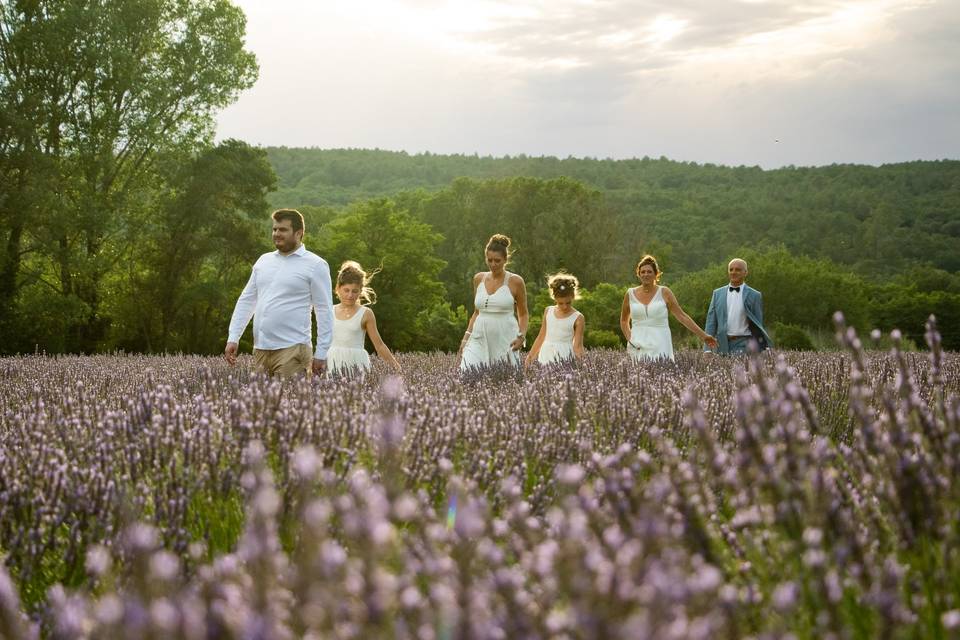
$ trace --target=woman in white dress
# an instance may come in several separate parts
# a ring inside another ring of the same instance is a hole
[[[525,283],[521,277],[505,270],[509,260],[510,237],[496,233],[489,240],[485,249],[485,261],[490,271],[477,273],[473,279],[475,309],[470,319],[459,349],[459,368],[465,370],[505,362],[519,365],[519,351],[525,344],[525,337],[529,318],[527,307]]]
[[[573,307],[573,301],[578,298],[579,283],[576,277],[565,273],[559,273],[548,277],[547,284],[555,304],[546,308],[539,333],[524,363],[528,366],[535,360],[542,364],[556,363],[582,357],[584,352],[583,341],[585,320],[582,314]]]
[[[709,335],[687,314],[682,310],[673,293],[668,287],[657,284],[662,274],[656,261],[651,255],[645,255],[637,265],[636,273],[640,281],[640,286],[627,290],[622,305],[620,322],[622,331],[628,342],[627,353],[636,360],[674,359],[671,333],[668,320],[670,312],[682,324],[712,348],[716,348],[717,342],[714,337]]]
[[[362,303],[374,304],[376,297],[374,291],[368,286],[373,274],[367,274],[356,261],[346,261],[341,266],[337,276],[335,292],[341,302],[333,307],[334,317],[332,341],[327,360],[329,375],[333,377],[356,375],[363,377],[370,369],[370,358],[364,347],[364,338],[368,335],[379,356],[397,371],[401,372],[401,367],[380,336],[373,311]]]

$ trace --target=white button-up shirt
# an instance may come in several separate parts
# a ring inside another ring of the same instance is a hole
[[[743,302],[743,287],[746,285],[740,285],[741,291],[732,291],[728,289],[726,298],[727,306],[727,335],[736,336],[749,336],[751,335]]]
[[[300,344],[311,344],[310,311],[314,309],[317,327],[317,341],[314,357],[325,361],[331,341],[333,321],[331,276],[327,262],[301,245],[293,252],[285,256],[276,251],[261,255],[254,265],[249,279],[236,304],[230,323],[228,342],[238,342],[251,318],[254,318],[254,348],[266,350],[277,350]]]

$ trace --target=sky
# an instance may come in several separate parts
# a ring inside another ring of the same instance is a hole
[[[757,0],[233,0],[247,15],[247,48],[256,54],[260,69],[258,82],[218,116],[217,136],[268,146],[382,149],[438,153],[614,158],[649,157],[726,165],[817,166],[835,163],[874,164],[960,157],[960,0],[812,0],[805,2]]]

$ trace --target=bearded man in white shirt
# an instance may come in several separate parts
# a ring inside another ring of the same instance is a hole
[[[327,262],[305,248],[302,242],[305,229],[302,213],[292,209],[280,209],[272,213],[272,238],[277,251],[261,255],[254,265],[249,280],[238,299],[230,322],[228,339],[224,352],[225,359],[232,365],[236,363],[239,340],[251,318],[254,319],[254,354],[256,365],[268,375],[286,377],[310,371],[318,375],[325,372],[327,352],[331,344],[333,321],[331,276]],[[317,342],[315,350],[311,349],[311,308],[316,316]]]
[[[746,260],[735,258],[728,263],[729,284],[714,290],[709,307],[705,327],[705,332],[716,337],[718,344],[717,351],[724,354],[746,353],[750,343],[755,342],[760,351],[772,347],[772,342],[763,325],[763,307],[762,296],[759,291],[748,286],[745,281],[748,271]]]

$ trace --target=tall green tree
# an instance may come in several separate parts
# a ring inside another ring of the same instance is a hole
[[[0,124],[0,147],[4,151],[2,183],[14,189],[0,203],[5,244],[0,262],[0,308],[11,308],[25,282],[36,282],[49,293],[80,306],[80,312],[66,329],[68,350],[91,351],[101,343],[109,324],[101,312],[104,280],[123,260],[133,257],[136,249],[123,242],[131,217],[150,200],[150,191],[157,187],[156,161],[161,152],[186,153],[206,145],[213,135],[214,114],[252,84],[258,72],[254,56],[243,48],[245,17],[227,0],[35,0],[28,2],[0,2],[0,100],[6,105]],[[29,273],[24,273],[23,255],[30,255]],[[48,195],[40,200],[35,196],[41,190]]]
[[[523,275],[529,287],[542,288],[544,276],[561,269],[574,272],[585,286],[615,277],[616,270],[609,257],[616,233],[611,214],[600,193],[577,181],[564,178],[545,180],[530,178],[478,181],[463,178],[454,181],[449,188],[435,194],[415,193],[397,198],[444,237],[436,252],[447,264],[440,276],[449,293],[452,304],[472,309],[473,299],[471,285],[473,274],[485,269],[483,250],[488,238],[495,233],[504,233],[511,237],[513,256],[509,269]]]
[[[436,248],[442,238],[426,224],[418,220],[391,200],[378,199],[356,204],[323,228],[319,235],[318,253],[328,261],[334,281],[342,261],[354,260],[360,263],[368,273],[379,269],[371,284],[382,303],[373,307],[377,317],[379,330],[387,345],[398,351],[425,349],[418,331],[418,317],[446,304],[444,287],[437,278],[445,263],[436,256]],[[458,316],[447,312],[450,322],[454,322]]]
[[[275,175],[263,151],[236,140],[228,140],[191,158],[170,155],[159,163],[170,175],[165,189],[157,192],[157,204],[130,239],[138,245],[139,258],[118,274],[116,303],[120,306],[110,314],[117,319],[112,339],[118,346],[137,351],[165,352],[170,351],[204,352],[219,351],[236,295],[248,276],[251,257],[268,248],[269,207],[264,196],[275,187]]]

